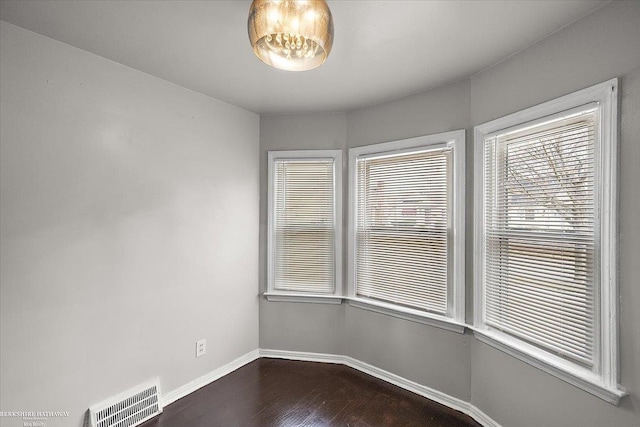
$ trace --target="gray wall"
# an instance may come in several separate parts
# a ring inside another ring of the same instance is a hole
[[[346,337],[346,354],[352,357],[466,401],[470,400],[470,363],[468,345],[472,337],[347,306],[345,327]],[[469,81],[465,81],[423,93],[349,113],[347,123],[347,143],[349,148],[405,138],[463,129],[470,135],[469,122]],[[467,312],[472,308],[472,298],[467,298]],[[471,296],[471,281],[468,280],[466,294]],[[471,230],[467,230],[466,238],[470,243],[472,238]],[[472,144],[467,143],[467,153],[472,153]],[[467,253],[467,269],[471,268],[470,257]],[[472,189],[471,181],[467,179],[467,191]],[[468,216],[472,210],[467,209]]]
[[[163,393],[173,390],[258,347],[258,284],[259,116],[69,46],[2,22],[0,42],[0,234],[0,366],[2,411],[71,411],[70,418],[48,419],[46,426],[80,426],[87,407],[150,378],[160,376]],[[194,342],[202,337],[208,340],[208,354],[196,360]],[[22,419],[1,417],[2,426],[22,426]]]
[[[260,347],[265,348],[336,354],[344,354],[344,311],[342,305],[293,303],[285,302],[270,302],[260,299]],[[261,116],[260,122],[260,289],[263,293],[266,289],[267,264],[267,175],[268,169],[267,152],[271,150],[314,149],[344,149],[346,145],[346,115],[341,113],[305,114],[285,116]]]
[[[639,276],[640,233],[638,218],[640,203],[640,2],[613,2],[594,13],[513,57],[475,76],[471,81],[471,118],[474,125],[615,77],[620,77],[619,95],[621,108],[619,183],[620,194],[619,215],[620,244],[619,255],[621,384],[631,393],[618,408],[478,342],[474,342],[471,348],[472,372],[472,401],[489,415],[506,426],[570,425],[575,426],[640,426],[640,309]]]
[[[345,354],[470,402],[505,427],[574,426],[636,426],[640,424],[640,309],[639,265],[640,230],[637,226],[637,216],[640,211],[640,48],[640,2],[614,2],[523,51],[465,81],[402,99],[348,113],[346,117],[346,136],[339,134],[344,119],[341,115],[269,116],[261,118],[261,260],[265,260],[266,200],[266,150],[300,148],[340,148],[343,140],[346,148],[458,129],[467,129],[467,315],[467,322],[472,320],[472,288],[473,126],[614,77],[620,77],[621,121],[620,162],[620,335],[621,383],[631,395],[615,406],[477,341],[469,334],[462,335],[346,306],[330,306],[260,302],[260,347]],[[294,133],[283,125],[302,117]],[[318,128],[316,120],[326,121],[328,128]],[[260,270],[263,285],[266,267],[263,263]]]

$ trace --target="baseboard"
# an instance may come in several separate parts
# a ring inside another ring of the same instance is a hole
[[[349,358],[347,365],[353,368],[387,382],[427,398],[455,410],[468,414],[469,403],[426,386],[417,383],[397,375],[355,359]]]
[[[256,349],[206,374],[184,385],[165,394],[161,399],[164,407],[187,395],[230,373],[260,357],[260,353],[258,349]]]
[[[475,419],[477,422],[486,427],[502,427],[498,423],[478,408],[473,405],[469,405],[469,411],[468,415]]]
[[[266,358],[273,358],[294,360],[301,361],[306,361],[339,364],[346,364],[347,356],[332,354],[293,351],[266,349],[259,349],[259,356]]]
[[[228,363],[217,369],[165,394],[161,399],[164,407],[253,361],[261,357],[327,363],[342,364],[422,396],[470,416],[485,427],[501,427],[498,423],[472,404],[439,391],[412,381],[382,369],[350,357],[342,355],[268,349],[256,349]]]
[[[387,371],[350,357],[341,355],[316,353],[266,349],[260,349],[260,357],[329,363],[342,364],[348,366],[382,380],[427,398],[441,404],[470,416],[485,427],[500,427],[500,425],[479,409],[467,402],[426,386],[417,383]]]

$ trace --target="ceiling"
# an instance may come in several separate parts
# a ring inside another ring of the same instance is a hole
[[[247,19],[250,0],[217,1],[15,1],[1,0],[0,19],[199,92],[261,114],[269,114],[323,111],[346,111],[420,92],[469,77],[521,50],[607,3],[600,0],[544,1],[402,1],[398,0],[378,1],[328,1],[334,17],[335,38],[332,52],[325,64],[314,70],[296,73],[277,70],[262,63],[253,54],[247,35]]]

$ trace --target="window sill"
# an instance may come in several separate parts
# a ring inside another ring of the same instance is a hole
[[[462,323],[459,323],[452,319],[446,318],[442,316],[434,315],[417,310],[397,306],[382,302],[359,299],[360,298],[348,298],[349,305],[358,308],[390,316],[427,325],[436,327],[462,334],[465,331],[466,325]]]
[[[268,301],[279,302],[309,303],[326,304],[331,304],[340,305],[343,299],[341,296],[329,295],[308,294],[292,293],[266,292],[263,294]]]
[[[262,295],[270,302],[286,302],[303,303],[332,304],[339,305],[344,300],[354,307],[382,314],[447,330],[462,334],[468,325],[440,316],[427,313],[382,302],[365,300],[332,295],[268,292],[266,292]]]
[[[620,399],[626,395],[626,390],[604,384],[598,376],[565,360],[559,358],[528,344],[491,330],[480,330],[474,329],[474,335],[479,341],[504,352],[541,370],[615,405],[619,404]]]

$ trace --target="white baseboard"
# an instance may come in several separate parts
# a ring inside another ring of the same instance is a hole
[[[392,373],[347,356],[341,355],[265,349],[260,349],[260,357],[275,358],[294,360],[342,364],[422,396],[441,404],[470,416],[485,427],[500,427],[500,425],[479,409],[468,402],[454,397],[431,388],[417,383]]]
[[[259,349],[259,353],[260,357],[271,358],[285,359],[301,361],[306,361],[339,364],[346,364],[347,357],[342,355],[323,353],[302,352],[296,351],[265,349]]]
[[[476,420],[477,422],[486,427],[501,427],[496,421],[491,418],[477,407],[469,403],[469,411],[467,414]]]
[[[256,349],[194,380],[184,385],[165,394],[161,399],[164,407],[187,395],[230,373],[260,357],[260,353],[258,349]]]
[[[342,355],[267,349],[256,349],[234,360],[229,363],[182,386],[169,392],[161,398],[164,407],[253,361],[261,357],[340,364],[345,365],[412,392],[470,416],[485,427],[502,427],[479,409],[470,403],[384,370],[347,356]]]

